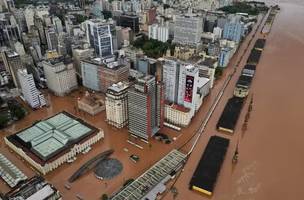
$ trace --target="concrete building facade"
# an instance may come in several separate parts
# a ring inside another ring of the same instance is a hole
[[[196,47],[200,44],[201,40],[201,34],[203,30],[203,22],[202,17],[198,17],[190,14],[188,15],[177,15],[175,19],[174,35],[174,39],[173,42],[176,43],[184,45],[188,45]]]
[[[48,88],[56,95],[61,96],[63,96],[69,93],[78,87],[76,76],[76,71],[73,66],[72,62],[69,62],[65,63],[65,61],[60,58],[56,58],[58,59],[52,59],[45,61],[43,61],[43,68],[44,70]]]
[[[164,111],[163,106],[163,87],[161,83],[156,83],[154,76],[148,75],[138,79],[136,84],[128,90],[128,101],[129,123],[129,132],[134,135],[147,140],[156,134],[163,125],[163,115]]]
[[[25,69],[19,69],[18,72],[18,76],[20,83],[21,87],[22,95],[25,101],[33,108],[37,108],[46,105],[46,102],[44,97],[42,93],[36,88],[35,83],[32,74],[28,74],[27,70]]]
[[[122,128],[128,124],[128,88],[129,86],[125,83],[120,82],[116,84],[114,84],[107,89],[106,96],[105,104],[106,106],[106,117],[108,124],[109,124],[117,128]]]

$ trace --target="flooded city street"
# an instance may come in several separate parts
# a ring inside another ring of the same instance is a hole
[[[304,81],[303,77],[304,71],[304,0],[299,0],[268,1],[268,3],[279,4],[281,11],[277,14],[270,34],[266,37],[267,41],[251,87],[249,97],[253,97],[253,107],[246,132],[242,133],[242,126],[249,103],[248,98],[241,113],[234,135],[230,135],[216,131],[216,124],[228,99],[232,96],[235,84],[253,45],[253,41],[244,56],[236,73],[233,77],[212,116],[204,132],[175,185],[178,194],[175,199],[182,200],[197,200],[201,199],[228,200],[294,200],[303,199],[304,192],[302,188],[304,176],[304,161],[303,157],[304,149],[304,139],[302,118],[304,120]],[[83,88],[65,97],[57,97],[48,93],[50,107],[32,111],[24,119],[0,132],[0,151],[30,178],[37,172],[25,161],[14,153],[4,144],[3,137],[29,126],[36,120],[44,119],[64,110],[85,120],[96,127],[104,130],[105,138],[93,146],[91,151],[85,155],[79,154],[75,162],[68,164],[64,164],[44,177],[59,190],[65,200],[74,200],[78,194],[87,200],[98,200],[102,194],[110,195],[119,190],[126,180],[137,177],[165,155],[172,149],[181,147],[200,126],[227,77],[231,72],[248,45],[253,33],[251,33],[231,60],[229,66],[215,86],[192,121],[189,127],[183,128],[180,132],[164,127],[161,132],[178,139],[170,144],[165,144],[152,138],[150,145],[143,142],[138,139],[130,138],[131,141],[143,147],[143,150],[126,142],[129,137],[127,128],[117,129],[107,124],[105,111],[93,116],[75,109],[77,98],[85,93]],[[213,196],[210,198],[189,190],[189,182],[211,135],[218,135],[230,139],[230,145],[216,184]],[[66,189],[65,185],[72,174],[87,161],[96,155],[110,149],[115,150],[111,157],[119,160],[123,166],[122,173],[110,180],[100,180],[95,177],[93,170],[71,184],[71,189]],[[234,166],[231,161],[237,142],[239,142],[239,162]],[[7,192],[11,189],[0,180],[0,192]],[[132,162],[128,157],[133,154],[138,155],[141,160],[137,163]],[[170,191],[164,194],[161,199],[170,200],[174,198]],[[181,149],[185,154],[189,150],[192,144],[190,143]],[[255,38],[263,37],[259,30]]]

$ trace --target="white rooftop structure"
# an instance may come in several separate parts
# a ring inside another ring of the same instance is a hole
[[[19,182],[27,179],[27,176],[22,172],[10,161],[3,155],[0,152],[0,175],[3,180],[12,188],[16,186]]]

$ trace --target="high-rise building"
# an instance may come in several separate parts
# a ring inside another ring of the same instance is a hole
[[[46,35],[44,29],[43,21],[38,15],[34,15],[34,24],[37,29],[38,29],[40,41],[42,45],[47,45]]]
[[[18,74],[17,76],[18,69],[22,69],[23,68],[22,63],[20,56],[20,55],[13,51],[5,51],[3,52],[2,53],[2,58],[6,71],[9,72],[12,77],[13,81],[15,86],[19,88],[20,87],[20,83],[18,79]]]
[[[164,114],[163,106],[164,102],[163,97],[163,86],[161,83],[157,83],[154,76],[148,75],[142,77],[138,79],[136,83],[133,87],[129,89],[128,94],[128,101],[129,123],[129,132],[143,139],[147,140],[154,135],[159,131],[163,124],[163,112]]]
[[[109,87],[115,83],[126,81],[127,81],[129,76],[130,64],[128,59],[124,57],[114,57],[107,59],[103,61],[102,67],[100,73],[101,86],[101,90],[102,92],[106,92],[108,88]]]
[[[169,28],[165,26],[160,26],[157,24],[152,24],[154,25],[150,25],[148,29],[149,38],[150,38],[164,42],[168,42],[167,41],[169,38]]]
[[[220,67],[226,67],[229,63],[231,56],[232,58],[233,52],[232,54],[232,49],[228,47],[225,47],[221,49],[219,57],[219,61],[218,63]]]
[[[25,69],[19,69],[18,72],[18,76],[20,83],[21,87],[22,95],[25,101],[33,108],[37,108],[46,105],[46,102],[44,96],[39,91],[36,87],[35,84],[32,74],[28,74],[27,70]]]
[[[46,28],[45,31],[47,41],[48,49],[51,50],[57,50],[58,46],[58,37],[56,31],[55,32],[54,28],[50,27],[48,28]]]
[[[92,48],[86,47],[82,47],[84,48],[73,48],[72,51],[73,58],[74,64],[74,66],[76,70],[77,75],[80,77],[82,77],[81,62],[81,60],[83,60],[87,59],[91,57],[93,57],[94,53],[94,49]]]
[[[58,34],[62,32],[63,32],[63,28],[62,21],[56,16],[52,18],[52,20],[55,30],[57,33]]]
[[[178,91],[179,77],[180,67],[181,63],[178,61],[174,59],[165,59],[163,63],[163,74],[162,74],[164,86],[165,90],[164,89],[165,98],[167,101],[177,103],[178,95]]]
[[[73,64],[71,60],[64,59],[63,57],[59,57],[59,58],[50,59],[42,62],[44,70],[48,88],[56,95],[60,96],[64,96],[65,94],[70,93],[70,92],[78,87],[76,77],[76,72],[73,66]]]
[[[84,86],[91,89],[96,91],[100,91],[105,93],[109,87],[116,83],[126,81],[128,80],[130,66],[129,61],[125,58],[119,58],[112,56],[114,57],[106,59],[96,58],[89,58],[82,61],[81,60],[82,76],[82,82]]]
[[[180,15],[176,16],[175,22],[174,33],[174,38],[173,42],[176,43],[186,45],[195,46],[195,47],[199,46],[199,45],[201,41],[201,34],[203,30],[203,21],[202,17],[197,16],[190,14],[184,16]]]
[[[136,15],[127,15],[126,14],[119,16],[119,17],[117,21],[117,25],[124,27],[129,27],[134,31],[132,32],[138,33],[139,31],[139,17]]]
[[[190,109],[189,114],[193,117],[196,111],[199,109],[204,97],[209,93],[210,85],[210,79],[203,76],[200,76],[199,71],[199,67],[187,64],[175,59],[170,59],[168,58],[163,61],[163,75],[162,73],[163,78],[165,99],[167,102],[173,105],[178,105],[183,106]]]
[[[111,24],[105,21],[97,20],[87,20],[86,23],[86,31],[88,43],[90,43],[91,47],[95,49],[96,54],[101,57],[105,57],[109,56],[113,54],[113,44],[111,30]]]
[[[244,33],[244,24],[241,22],[239,17],[235,16],[230,19],[230,22],[226,23],[224,27],[223,34],[223,38],[237,42],[240,42]]]
[[[106,96],[105,104],[106,106],[106,115],[108,124],[109,124],[118,128],[122,128],[128,124],[128,87],[129,87],[126,83],[120,82],[116,84],[114,84],[107,89]]]
[[[34,13],[35,15],[34,7],[32,6],[28,6],[24,11],[24,13],[26,21],[28,31],[32,30],[31,29],[31,26],[34,26]]]
[[[20,32],[26,32],[28,31],[27,27],[26,20],[25,16],[24,11],[23,9],[15,9],[13,12],[13,14],[20,29]]]
[[[153,59],[154,58],[149,58],[145,56],[143,57],[138,59],[137,62],[137,70],[143,73],[144,74],[149,75],[153,75],[154,77],[156,72],[157,66],[157,60]]]

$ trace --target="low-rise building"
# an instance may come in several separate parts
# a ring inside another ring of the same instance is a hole
[[[165,111],[165,121],[171,124],[178,126],[184,127],[188,126],[191,121],[192,116],[191,111],[190,109],[180,105],[168,102],[165,102],[164,113]]]
[[[92,93],[86,92],[86,94],[81,98],[79,98],[77,102],[78,108],[79,109],[88,113],[92,115],[95,115],[105,110],[105,104],[101,97],[101,96]]]
[[[26,180],[27,178],[28,177],[9,160],[6,157],[0,153],[0,177],[12,188],[19,184],[22,181]]]
[[[78,154],[97,142],[104,137],[103,130],[99,129],[76,117],[66,112],[61,112],[47,119],[35,123],[31,126],[24,129],[14,134],[4,138],[5,144],[35,168],[42,174],[44,175],[57,168],[69,160],[73,158]]]
[[[22,200],[37,200],[35,199],[44,200],[62,200],[61,194],[59,192],[54,186],[45,181],[43,177],[39,176],[35,176],[29,179],[28,179],[20,185],[4,195],[4,199],[11,200],[15,199]]]

